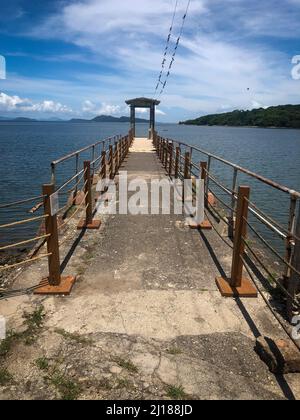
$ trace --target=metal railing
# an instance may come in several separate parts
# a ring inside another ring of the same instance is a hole
[[[24,218],[0,225],[0,233],[10,228],[17,228],[32,223],[39,223],[39,230],[46,231],[28,238],[24,238],[13,243],[0,244],[0,251],[8,251],[23,246],[38,242],[39,246],[28,256],[22,261],[0,265],[0,274],[45,258],[48,258],[48,278],[38,285],[23,290],[24,293],[31,292],[43,286],[59,286],[61,282],[60,257],[60,248],[66,240],[59,236],[75,217],[79,214],[83,216],[83,223],[78,224],[78,229],[88,229],[93,221],[95,205],[92,194],[93,185],[98,181],[106,178],[108,173],[112,179],[117,173],[128,152],[133,140],[132,132],[125,136],[115,136],[96,143],[67,155],[51,163],[51,183],[42,186],[42,195],[5,204],[0,204],[0,211],[15,208],[24,204],[38,202],[29,212],[33,213],[43,209],[43,214],[35,217]],[[67,179],[62,181],[61,185],[57,188],[57,170],[59,166],[71,161],[75,162],[74,173]],[[0,294],[2,299],[20,294],[22,291],[7,291]],[[46,244],[47,252],[41,255],[39,251]],[[76,210],[70,215],[69,210],[76,205]],[[86,159],[86,152],[91,153],[90,160]]]
[[[221,239],[233,250],[232,265],[232,271],[230,280],[232,287],[238,287],[241,283],[244,268],[253,275],[253,262],[259,267],[271,293],[275,287],[281,291],[286,301],[288,319],[292,320],[293,316],[299,313],[300,305],[300,193],[277,183],[220,157],[188,144],[159,136],[155,136],[154,143],[157,153],[169,175],[182,179],[188,179],[195,177],[203,179],[205,186],[205,216],[212,221],[212,226]],[[251,188],[239,185],[239,177],[240,173],[283,194],[288,203],[289,209],[286,219],[286,224],[277,221],[265,211],[261,210],[254,200],[250,200]],[[214,160],[231,170],[231,187],[226,186],[212,170]],[[227,228],[227,238],[220,233],[213,222],[222,222]],[[284,242],[283,256],[271,242],[278,238]],[[279,267],[283,270],[282,276],[275,274],[273,265],[275,261],[280,263]],[[267,231],[269,239],[265,239],[260,230]],[[199,157],[199,162],[195,161],[196,156]],[[255,239],[253,244],[249,237]],[[257,222],[263,229],[256,226]],[[205,157],[205,161],[200,157]]]

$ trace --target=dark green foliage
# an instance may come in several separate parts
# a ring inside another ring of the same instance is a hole
[[[300,128],[300,105],[287,105],[283,106],[271,107],[266,109],[262,108],[249,111],[242,111],[236,110],[232,112],[228,113],[210,115],[201,117],[194,120],[189,120],[179,124],[194,125],[205,125],[212,126],[216,125],[221,126],[255,126],[265,128],[269,127],[284,128]]]

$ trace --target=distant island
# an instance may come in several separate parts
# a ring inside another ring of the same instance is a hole
[[[208,115],[192,120],[181,122],[178,124],[204,126],[232,126],[236,127],[249,126],[267,128],[275,127],[276,128],[300,128],[300,105],[286,105],[284,106],[280,106],[256,109],[249,111],[236,110],[232,112]]]
[[[40,120],[23,117],[11,118],[4,117],[0,117],[0,122],[59,122],[82,123],[128,123],[130,122],[130,118],[125,116],[120,117],[116,117],[104,115],[102,115],[94,118],[90,120],[86,119],[73,119],[65,121],[60,119],[52,118],[48,120]],[[136,117],[136,122],[139,123],[148,123],[149,121],[145,119],[137,118]]]

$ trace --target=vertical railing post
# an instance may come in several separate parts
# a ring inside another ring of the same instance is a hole
[[[250,187],[246,186],[240,186],[238,191],[237,208],[237,212],[236,216],[234,240],[231,276],[229,280],[222,278],[217,278],[216,281],[222,295],[226,297],[257,297],[258,294],[256,289],[251,282],[251,281],[244,277],[243,276],[244,263],[247,232],[247,227],[250,192]]]
[[[169,149],[170,145],[169,140],[166,140],[165,146],[166,150],[165,155],[165,159],[164,166],[166,170],[168,170],[168,166],[169,154]]]
[[[243,263],[242,258],[245,252],[245,246],[244,239],[246,238],[247,232],[248,206],[249,207],[248,201],[250,197],[250,188],[245,186],[241,186],[238,193],[237,212],[235,227],[234,243],[233,256],[231,278],[231,286],[236,287],[241,287],[242,282],[243,270]]]
[[[56,167],[54,163],[52,161],[51,166],[51,182],[54,186],[55,189],[56,183]]]
[[[165,149],[165,139],[162,139],[162,145],[161,156],[161,160],[162,164],[164,163]]]
[[[191,164],[190,153],[188,152],[185,153],[184,171],[184,179],[190,179],[190,170]]]
[[[54,286],[59,286],[61,281],[60,264],[59,247],[58,232],[57,215],[52,215],[51,202],[51,196],[55,193],[55,189],[54,184],[44,184],[43,187],[44,203],[45,225],[46,234],[50,235],[47,240],[47,251],[49,255],[48,259],[49,277],[49,285]]]
[[[115,142],[114,151],[114,175],[116,175],[118,171],[118,144],[119,143]]]
[[[185,199],[186,193],[186,188],[185,181],[191,178],[190,169],[190,153],[188,152],[185,153],[184,166],[184,178],[183,183],[184,181],[183,187],[183,191],[182,200],[184,203]]]
[[[206,187],[207,185],[208,174],[207,171],[207,162],[200,162],[200,164],[201,180],[205,181],[204,182],[204,193],[205,195],[204,200],[204,204],[207,209],[208,207],[208,192]]]
[[[79,175],[77,175],[76,180],[76,185],[73,194],[73,204],[77,203],[76,202],[77,195],[78,193],[78,189]],[[75,159],[75,173],[78,174],[79,172],[79,155],[77,152]]]
[[[92,190],[91,167],[91,161],[84,161],[84,179],[85,207],[85,219],[80,221],[78,225],[78,229],[99,229],[101,222],[100,220],[93,220],[93,211],[92,194]]]
[[[232,187],[231,200],[231,208],[230,213],[228,219],[228,236],[232,241],[234,238],[234,217],[236,205],[236,188],[237,184],[238,170],[235,168],[234,170]]]
[[[300,271],[300,206],[299,204],[298,214],[295,231],[294,244],[294,249],[291,266],[295,269],[291,271],[288,287],[289,296],[287,298],[287,307],[288,317],[291,322],[293,317],[299,313],[299,308],[296,309],[295,300],[300,294],[300,275],[298,274]]]
[[[178,179],[179,175],[179,170],[180,154],[180,148],[178,147],[176,147],[176,151],[175,166],[175,178]]]
[[[173,158],[174,146],[172,141],[169,146],[170,155],[169,164],[169,174],[170,178],[172,176],[173,164]]]
[[[109,147],[109,163],[110,169],[109,167],[110,173],[110,179],[113,179],[114,177],[114,152],[113,147],[111,144]]]
[[[55,213],[56,208],[52,208],[52,198],[55,193],[55,188],[54,184],[45,184],[43,187],[44,202],[45,224],[45,231],[48,236],[47,241],[48,263],[49,275],[46,282],[42,280],[39,287],[35,289],[34,294],[41,295],[69,295],[77,278],[73,276],[62,277],[61,274],[59,248],[59,242],[58,231],[57,216]]]
[[[93,168],[92,173],[93,175],[92,174],[93,178],[95,174],[95,162],[96,156],[95,151],[96,153],[95,146],[94,144],[92,147],[92,156]]]
[[[87,225],[91,223],[92,223],[93,217],[92,195],[91,171],[90,162],[91,161],[86,161],[85,160],[84,165],[85,177],[84,175],[85,186],[84,190],[86,198],[85,197],[86,213],[86,223]]]
[[[164,154],[164,139],[161,138],[160,154],[160,158],[161,162],[163,162]]]
[[[295,195],[291,195],[290,199],[290,203],[289,220],[288,227],[289,235],[287,235],[286,242],[286,250],[285,261],[289,264],[291,264],[293,249],[293,233],[295,228],[296,218],[297,198]],[[290,268],[286,264],[285,269],[283,276],[284,281],[284,285],[287,289],[289,282],[289,281],[291,274]]]
[[[106,179],[107,176],[106,171],[106,151],[102,151],[101,166],[101,177],[102,179]]]

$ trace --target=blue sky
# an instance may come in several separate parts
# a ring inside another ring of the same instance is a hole
[[[91,118],[98,114],[123,115],[129,114],[124,100],[139,96],[153,96],[161,64],[164,47],[176,0],[45,0],[41,1],[21,0],[1,1],[0,27],[0,54],[6,58],[7,76],[5,80],[0,79],[0,116],[27,116],[41,119],[55,117],[66,119],[77,117]],[[290,103],[300,104],[300,81],[292,78],[292,58],[300,53],[300,0],[192,0],[183,36],[166,90],[162,96],[158,114],[158,120],[170,122],[210,113]],[[171,44],[171,52],[176,41],[188,0],[179,0]]]

